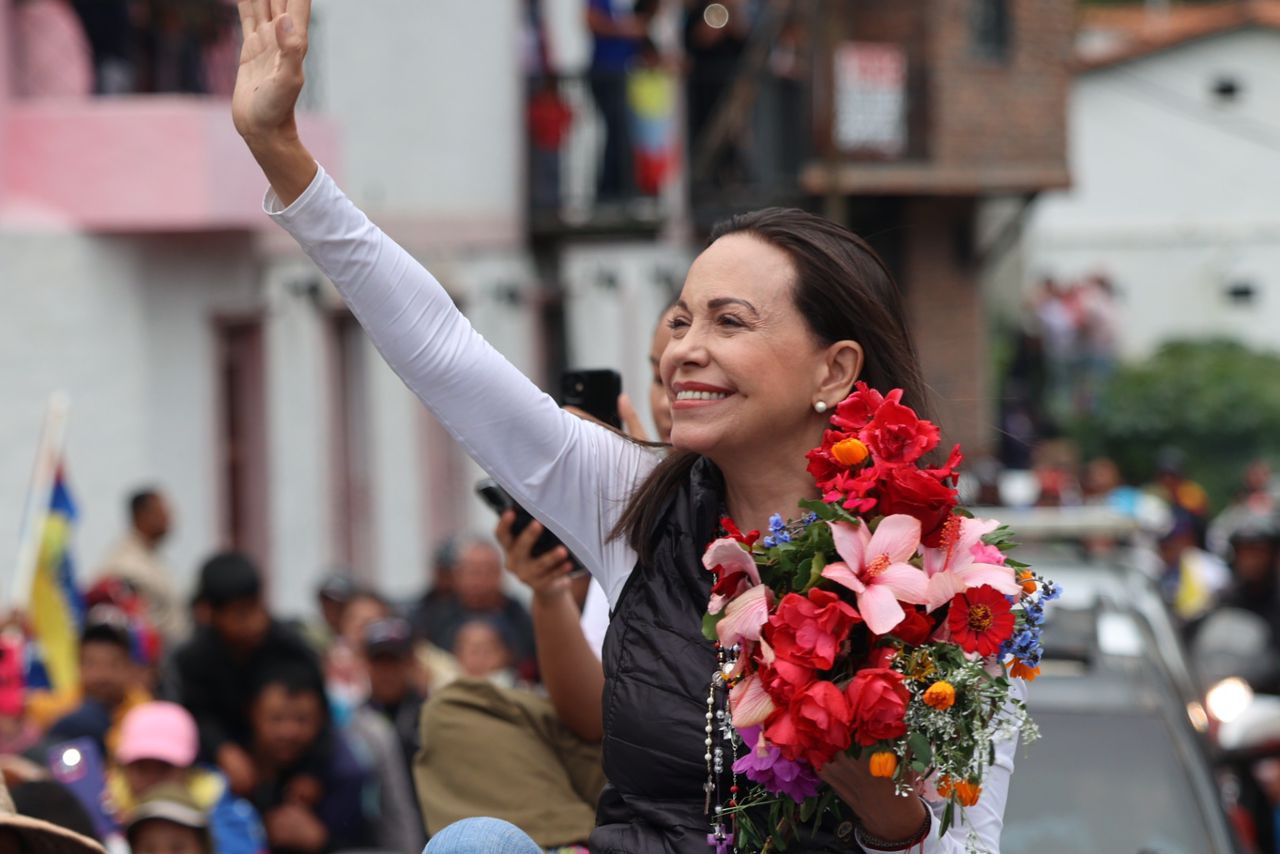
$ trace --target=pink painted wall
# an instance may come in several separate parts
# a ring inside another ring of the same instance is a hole
[[[264,227],[260,206],[265,180],[232,127],[228,100],[206,97],[153,95],[105,99],[15,100],[0,109],[0,136],[7,135],[7,146],[0,150],[0,211],[8,225],[58,222],[67,227],[110,232],[180,232]],[[338,127],[334,121],[309,115],[300,121],[304,139],[326,168],[338,162]]]

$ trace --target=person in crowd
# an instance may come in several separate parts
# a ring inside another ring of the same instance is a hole
[[[1174,509],[1172,526],[1158,540],[1158,551],[1163,567],[1159,580],[1161,592],[1176,617],[1190,627],[1214,606],[1231,581],[1230,571],[1220,559],[1199,547],[1200,540],[1196,520],[1183,510]]]
[[[751,28],[749,8],[744,0],[724,0],[718,3],[707,0],[691,0],[686,6],[683,34],[684,47],[689,66],[686,78],[687,134],[690,145],[696,151],[730,92],[737,77]],[[750,176],[745,153],[741,145],[732,140],[727,140],[719,148],[708,176],[694,176],[694,180],[720,187],[745,183]]]
[[[588,0],[586,7],[586,26],[592,38],[590,84],[593,98],[602,120],[604,131],[604,148],[597,179],[597,200],[606,203],[624,200],[632,196],[633,180],[632,147],[627,99],[627,75],[640,43],[647,35],[652,13],[642,16],[636,13],[637,4],[631,0]]]
[[[1231,585],[1222,597],[1221,605],[1251,611],[1266,620],[1271,630],[1273,640],[1272,650],[1280,650],[1280,525],[1273,514],[1256,514],[1252,517],[1239,519],[1228,537],[1229,549],[1228,557],[1232,576]]]
[[[368,677],[366,663],[361,653],[365,628],[372,623],[391,615],[391,608],[385,599],[371,589],[353,588],[339,620],[339,631],[324,658],[327,691],[334,711],[340,723],[346,723],[354,711],[364,702],[368,695]]]
[[[883,393],[902,388],[904,402],[927,412],[927,396],[898,288],[867,244],[835,223],[795,210],[766,209],[730,220],[692,264],[672,319],[673,338],[661,357],[662,374],[673,405],[672,452],[665,455],[566,413],[473,331],[440,284],[347,200],[302,144],[294,111],[301,90],[310,6],[307,0],[290,0],[273,14],[264,2],[240,4],[246,45],[232,108],[235,125],[272,186],[265,205],[337,286],[390,365],[516,501],[545,522],[599,580],[613,611],[604,657],[609,689],[604,711],[604,767],[609,783],[600,799],[590,849],[645,854],[706,846],[705,702],[718,658],[701,632],[711,584],[699,554],[725,513],[747,528],[766,528],[769,516],[818,494],[802,460],[830,422],[827,413],[861,381]],[[918,797],[898,797],[893,781],[873,778],[862,761],[841,754],[823,769],[822,776],[860,824],[853,832],[865,850],[903,850],[920,845],[926,854],[960,852],[967,843],[998,848],[1017,735],[996,741],[978,806],[944,835],[934,831],[942,813]],[[839,844],[829,822],[804,831],[794,850],[830,850]],[[442,830],[429,844],[432,854],[459,850],[473,823]],[[433,733],[428,721],[424,754],[452,733]],[[512,847],[536,843],[502,830]],[[503,850],[474,840],[469,850]]]
[[[144,602],[148,621],[170,644],[180,640],[190,631],[190,623],[176,587],[173,573],[160,555],[160,548],[172,530],[172,515],[168,501],[162,493],[153,488],[143,488],[131,495],[127,505],[129,528],[100,564],[96,574],[96,580],[117,579],[130,586]]]
[[[1277,501],[1277,487],[1273,484],[1270,463],[1264,459],[1253,460],[1245,469],[1240,485],[1231,503],[1216,516],[1208,526],[1206,540],[1209,550],[1221,556],[1228,556],[1230,535],[1241,525],[1250,523],[1256,519],[1280,514],[1280,505]]]
[[[496,622],[513,655],[511,663],[520,678],[531,681],[536,672],[536,664],[532,624],[527,610],[516,600],[505,593],[502,586],[502,569],[501,554],[491,542],[474,538],[459,549],[457,563],[453,572],[454,597],[441,611],[427,638],[441,649],[454,650],[456,646],[456,635],[463,624],[477,618],[487,618]]]
[[[260,854],[266,850],[266,840],[260,818],[251,804],[232,793],[225,778],[216,771],[196,766],[200,737],[195,720],[185,708],[175,703],[156,701],[134,707],[123,720],[113,765],[108,773],[107,790],[115,811],[125,818],[160,786],[178,786],[188,794],[197,808],[208,817],[208,826],[218,854]]]
[[[344,571],[335,571],[326,577],[317,589],[316,596],[320,619],[312,621],[305,626],[305,635],[319,656],[325,655],[338,636],[341,629],[342,614],[356,591],[356,587],[349,573]]]
[[[255,777],[252,801],[262,814],[271,849],[316,852],[372,845],[373,835],[364,811],[371,779],[347,733],[332,724],[322,679],[314,668],[299,662],[279,662],[264,669],[253,682],[248,696],[251,726],[250,754],[253,758]]]
[[[627,82],[628,104],[632,121],[631,134],[633,146],[634,174],[633,179],[638,192],[655,197],[663,190],[674,171],[677,159],[677,82],[668,62],[651,38],[645,36],[639,43]]]
[[[446,620],[445,613],[451,608],[454,595],[454,570],[457,560],[457,543],[451,539],[447,539],[436,547],[433,557],[430,576],[430,587],[405,609],[405,616],[409,621],[416,639],[430,639],[435,633],[434,628]]]
[[[296,633],[270,616],[262,599],[262,585],[258,569],[247,556],[232,552],[216,553],[201,568],[196,599],[206,607],[210,624],[201,627],[190,641],[175,652],[168,676],[170,694],[191,712],[199,728],[202,759],[213,763],[225,774],[234,792],[245,797],[255,789],[259,777],[249,749],[253,740],[248,713],[251,686],[271,667],[287,664],[312,673],[323,685],[319,663],[307,643]]]
[[[419,725],[422,707],[427,698],[420,689],[421,679],[409,623],[401,618],[393,617],[374,622],[365,628],[363,642],[363,654],[367,664],[369,680],[369,695],[365,706],[389,721],[397,735],[406,770],[411,771],[413,758],[420,747]]]
[[[125,833],[132,854],[222,854],[225,850],[211,832],[209,817],[185,788],[176,784],[160,784],[144,795],[128,816]]]
[[[462,676],[474,679],[486,679],[505,687],[515,687],[516,675],[512,669],[510,645],[504,636],[503,627],[494,620],[487,618],[471,618],[461,625],[455,634],[452,651],[459,664]]]
[[[95,74],[94,93],[98,95],[121,95],[134,91],[136,54],[135,31],[132,15],[132,0],[72,0],[72,4],[82,23],[92,51]]]
[[[150,695],[142,684],[141,671],[133,657],[133,643],[127,619],[123,613],[106,606],[100,606],[90,611],[80,638],[79,658],[80,688],[77,706],[55,722],[46,734],[44,741],[48,745],[84,737],[92,738],[104,757],[109,755],[118,739],[120,723],[130,710],[150,700]]]
[[[554,212],[559,210],[561,203],[562,162],[563,150],[574,121],[574,111],[561,92],[558,76],[550,71],[541,72],[532,82],[526,109],[530,146],[530,201],[532,209],[537,212]]]

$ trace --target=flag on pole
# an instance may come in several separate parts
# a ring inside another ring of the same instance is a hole
[[[29,611],[33,635],[38,642],[44,666],[54,693],[63,694],[75,690],[79,683],[78,660],[79,637],[84,615],[83,600],[76,586],[71,544],[76,509],[66,482],[63,466],[59,465],[54,480],[46,513],[41,526],[38,554],[30,592]]]

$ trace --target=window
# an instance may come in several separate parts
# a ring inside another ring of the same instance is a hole
[[[1000,61],[1008,58],[1011,44],[1011,23],[1008,0],[972,0],[970,15],[971,42],[974,55],[980,58]]]
[[[216,325],[218,364],[221,521],[223,545],[251,555],[262,566],[267,566],[268,551],[267,448],[263,329],[260,321],[254,318],[219,321]]]

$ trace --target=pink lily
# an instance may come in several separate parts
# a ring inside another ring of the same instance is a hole
[[[757,585],[748,589],[729,602],[724,609],[724,615],[716,624],[717,635],[722,646],[727,647],[747,641],[759,641],[761,628],[768,620],[772,590],[762,585]]]
[[[893,514],[882,519],[873,535],[868,533],[865,524],[829,523],[836,549],[843,561],[827,565],[821,575],[849,589],[856,593],[858,609],[870,631],[879,635],[888,633],[904,619],[905,613],[900,603],[924,604],[928,581],[924,573],[907,562],[916,554],[921,538],[921,523],[907,514]]]
[[[957,595],[970,588],[987,585],[1007,595],[1016,595],[1022,590],[1011,567],[977,559],[988,551],[982,542],[982,537],[1000,527],[997,521],[953,516],[947,520],[942,535],[942,542],[938,548],[925,548],[924,553],[924,568],[928,577],[927,610],[931,612],[948,603]]]
[[[765,691],[763,683],[757,673],[752,673],[732,687],[729,694],[730,705],[734,726],[739,728],[761,724],[774,712],[775,706],[769,694]]]
[[[733,597],[742,591],[744,585],[749,587],[760,584],[759,572],[754,560],[744,546],[735,539],[726,537],[713,541],[704,553],[702,560],[704,567],[717,575],[717,583],[730,579],[738,573],[744,574],[731,592],[723,593],[713,592],[708,603],[708,614],[718,614]]]

